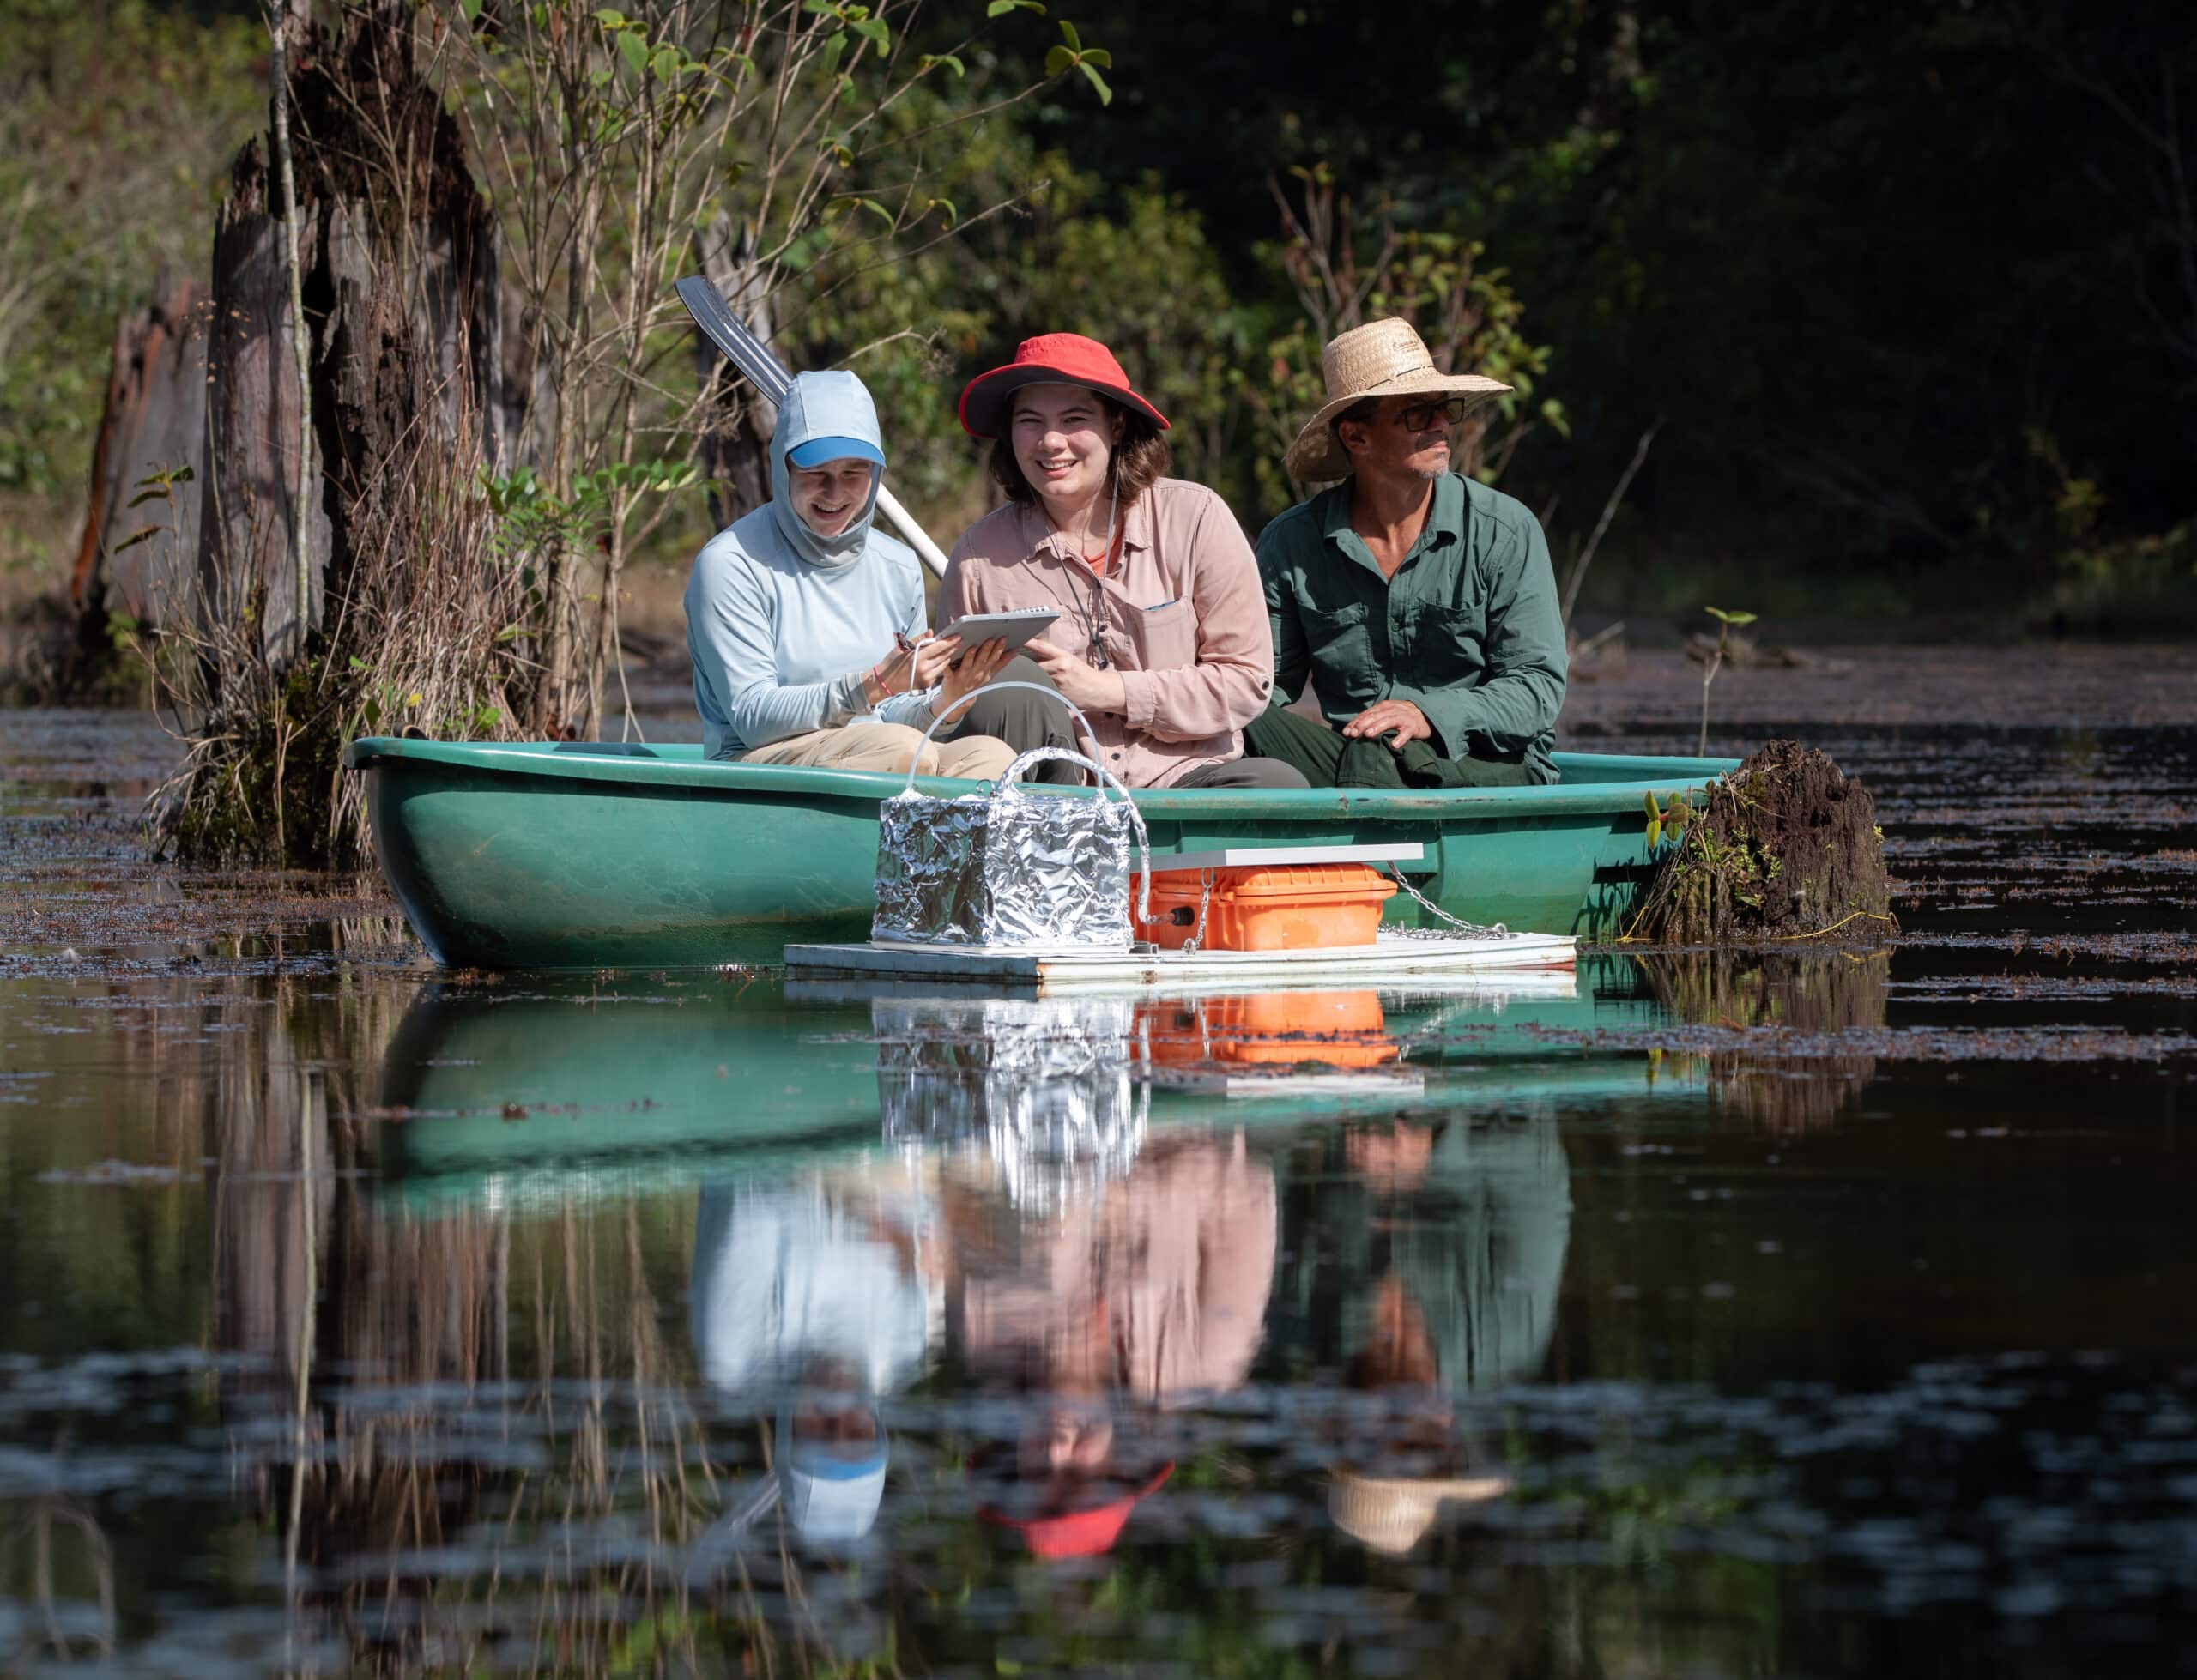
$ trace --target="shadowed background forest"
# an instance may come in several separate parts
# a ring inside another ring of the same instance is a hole
[[[778,303],[778,341],[796,366],[852,359],[881,398],[903,495],[947,541],[986,504],[977,453],[953,429],[953,394],[1026,332],[1070,328],[1107,339],[1177,422],[1177,470],[1221,488],[1251,531],[1295,497],[1278,457],[1314,392],[1317,341],[1354,284],[1413,305],[1423,323],[1467,310],[1457,345],[1522,388],[1479,456],[1482,471],[1544,515],[1562,571],[1648,431],[1658,428],[1579,596],[1582,614],[1682,615],[1718,599],[1775,615],[1858,620],[1866,635],[2189,625],[2197,608],[2197,8],[2178,3],[1657,3],[1193,5],[1110,0],[1070,14],[1095,55],[1029,99],[947,133],[923,161],[940,239],[902,240],[895,262],[866,269],[826,242]],[[64,588],[78,539],[116,322],[168,278],[206,274],[214,211],[238,148],[267,124],[268,30],[256,10],[5,0],[0,117],[0,601]],[[1059,16],[1006,6],[922,97],[959,118],[1059,65]],[[713,513],[691,488],[635,543],[628,577],[675,581]],[[966,20],[935,7],[895,26],[940,53],[961,40]]]

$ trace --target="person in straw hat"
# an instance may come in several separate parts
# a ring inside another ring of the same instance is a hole
[[[1443,373],[1407,321],[1380,319],[1339,335],[1322,352],[1326,401],[1292,444],[1286,467],[1298,481],[1342,480],[1275,518],[1262,534],[1257,548],[1274,650],[1275,704],[1245,729],[1246,750],[1295,766],[1316,786],[1392,788],[1514,785],[1553,782],[1552,732],[1567,677],[1564,632],[1545,535],[1524,505],[1451,468],[1450,432],[1474,409],[1512,389],[1482,375]],[[1284,709],[1310,678],[1317,690],[1326,725]]]
[[[1129,787],[1304,788],[1304,777],[1290,765],[1244,757],[1243,727],[1267,708],[1274,667],[1256,562],[1232,511],[1212,490],[1168,476],[1167,419],[1138,391],[1107,347],[1081,335],[1056,332],[1024,340],[1011,362],[977,376],[962,392],[959,417],[971,437],[993,442],[990,470],[1008,502],[973,525],[956,546],[941,589],[940,614],[949,625],[966,614],[1052,607],[1060,614],[1027,649],[1046,680],[1090,718],[1103,765]],[[1008,731],[1004,738],[1018,747],[1045,744]]]

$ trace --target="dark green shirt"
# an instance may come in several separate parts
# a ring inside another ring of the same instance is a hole
[[[1394,698],[1414,703],[1432,725],[1435,747],[1447,756],[1526,762],[1542,783],[1558,779],[1551,755],[1566,677],[1565,643],[1547,545],[1536,518],[1518,501],[1455,473],[1437,479],[1425,529],[1391,579],[1350,525],[1350,480],[1313,497],[1269,523],[1256,544],[1276,657],[1275,688],[1293,701],[1310,675],[1329,727],[1339,728],[1379,700]]]

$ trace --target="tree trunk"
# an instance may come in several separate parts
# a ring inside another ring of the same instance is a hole
[[[230,192],[217,214],[213,266],[213,332],[207,353],[204,499],[197,547],[201,630],[233,632],[249,627],[269,665],[280,671],[297,656],[323,596],[332,532],[324,500],[309,483],[306,508],[295,507],[295,467],[300,444],[300,392],[282,229],[269,202],[269,175],[257,139],[247,143],[233,168]],[[300,610],[294,547],[296,525],[304,518],[308,597]],[[318,206],[300,243],[305,248]]]
[[[301,223],[298,245],[311,349],[313,432],[320,464],[306,511],[310,596],[300,613],[290,542],[299,406],[281,233],[259,141],[240,153],[217,223],[213,283],[217,334],[209,359],[209,480],[199,571],[206,609],[228,625],[253,613],[264,659],[278,673],[294,662],[375,545],[392,540],[384,518],[395,488],[424,443],[463,446],[494,469],[509,470],[519,431],[505,405],[499,251],[489,209],[470,178],[460,127],[415,63],[411,10],[394,0],[346,7],[333,39],[318,27],[306,35],[294,76],[293,135]]]
[[[734,367],[698,329],[695,333],[699,382],[710,398],[710,419],[701,438],[699,462],[713,523],[721,529],[772,498],[767,448],[778,419],[775,405],[742,381]],[[735,234],[729,218],[720,211],[706,232],[697,232],[693,243],[696,263],[738,317],[767,345],[773,332],[767,297],[764,296],[752,236]]]
[[[124,614],[152,628],[163,624],[188,589],[189,572],[197,553],[205,437],[208,311],[200,289],[187,281],[160,287],[154,302],[123,318],[118,327],[104,410],[95,444],[86,522],[70,587],[70,606],[86,621],[92,638],[103,640],[109,615]],[[130,505],[147,477],[185,468],[191,476],[168,486],[166,495]],[[135,541],[130,540],[148,529],[159,534]]]

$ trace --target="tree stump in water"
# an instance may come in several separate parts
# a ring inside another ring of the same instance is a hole
[[[70,585],[70,605],[90,619],[92,633],[103,641],[111,612],[156,625],[166,620],[195,560],[205,431],[209,305],[198,288],[187,280],[160,284],[151,304],[124,316],[118,326],[104,409],[95,445],[87,517]],[[175,477],[164,495],[145,498],[138,493],[148,478],[166,473]]]
[[[1698,809],[1674,801],[1658,813],[1665,837],[1630,936],[1659,944],[1701,944],[1822,935],[1880,938],[1897,927],[1890,909],[1888,880],[1872,796],[1822,752],[1788,740],[1770,742],[1718,783]]]

